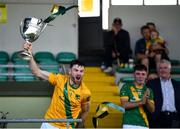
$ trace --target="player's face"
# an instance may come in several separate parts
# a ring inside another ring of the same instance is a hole
[[[140,85],[144,85],[147,77],[147,72],[143,70],[144,71],[138,70],[136,70],[134,74],[135,79],[136,83],[138,83]]]
[[[74,64],[72,68],[71,68],[69,73],[72,81],[73,81],[74,84],[80,84],[84,74],[84,69],[85,71],[84,66],[75,65]]]
[[[165,63],[160,63],[158,69],[159,76],[164,79],[169,79],[170,78],[170,74],[171,70],[170,65]]]

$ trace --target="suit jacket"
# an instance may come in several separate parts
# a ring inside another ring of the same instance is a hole
[[[163,103],[162,89],[161,88],[160,78],[156,78],[158,79],[154,79],[147,82],[147,87],[151,88],[153,92],[154,96],[155,108],[155,112],[151,115],[150,116],[152,117],[150,118],[155,120],[157,118],[161,111]],[[173,79],[171,79],[174,90],[175,102],[175,106],[179,117],[180,115],[180,83]]]

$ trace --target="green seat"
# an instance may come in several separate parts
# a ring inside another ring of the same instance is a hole
[[[180,78],[172,78],[174,79],[179,82],[180,82]]]
[[[24,74],[28,74],[26,75],[14,75],[14,80],[17,81],[33,81],[37,79],[33,76],[35,75],[31,75],[31,71],[30,68],[15,68],[14,71],[15,74],[22,74],[20,73]]]
[[[122,77],[120,80],[121,82],[126,83],[131,83],[135,80],[134,77]]]
[[[122,68],[118,67],[116,70],[116,72],[121,73],[133,73],[133,68]]]
[[[11,61],[14,63],[15,62],[22,61],[24,60],[20,58],[19,55],[19,51],[15,52],[14,52],[11,57]]]
[[[39,63],[41,69],[44,70],[49,71],[47,72],[58,73],[59,71],[59,66],[58,62],[54,61],[48,60],[47,61],[43,61]]]
[[[55,66],[53,65],[57,66],[60,64],[56,61],[52,60],[45,60],[40,62],[39,61],[39,65],[52,65]]]
[[[180,74],[180,68],[172,68],[171,73],[174,74]]]
[[[18,60],[12,64],[16,65],[15,66],[14,69],[16,73],[16,71],[19,72],[17,71],[23,72],[30,71],[29,64],[28,66],[29,62],[25,60]]]
[[[37,79],[32,75],[28,75],[26,76],[14,76],[14,80],[17,81],[35,81]]]
[[[14,68],[14,72],[17,73],[29,73],[27,74],[31,73],[31,69],[29,68],[22,68],[18,67],[20,68]]]
[[[0,76],[0,81],[8,81],[8,76]]]
[[[5,51],[0,51],[0,64],[7,64],[9,60],[9,54]]]
[[[14,65],[28,65],[29,63],[29,61],[25,60],[17,60],[18,61],[14,62]]]
[[[74,53],[70,52],[61,52],[59,53],[58,53],[56,58],[57,62],[65,64],[69,64],[72,60],[76,59],[76,55]]]
[[[7,81],[8,80],[8,76],[6,75],[0,75],[0,81]],[[4,74],[2,73],[8,73],[8,70],[5,68],[0,68],[0,73]]]
[[[45,70],[52,73],[59,73],[59,68],[57,67],[55,68],[46,68],[42,70]]]
[[[170,61],[172,66],[175,66],[180,65],[180,61],[179,60],[171,59]]]
[[[40,51],[42,52],[37,52],[34,56],[35,59],[38,63],[41,62],[49,60],[51,61],[55,61],[55,57],[54,56],[51,52],[45,51]]]

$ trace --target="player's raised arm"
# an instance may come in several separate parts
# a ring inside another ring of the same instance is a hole
[[[31,55],[32,56],[29,62],[29,66],[32,71],[33,74],[38,77],[45,80],[49,80],[48,79],[50,73],[46,71],[41,70],[38,66],[33,57],[32,52],[32,43],[24,43],[24,47],[23,45],[24,49],[28,50],[28,51]]]

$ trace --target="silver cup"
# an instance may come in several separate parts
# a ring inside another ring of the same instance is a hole
[[[23,38],[26,42],[31,42],[31,43],[38,39],[39,36],[43,31],[47,25],[47,23],[45,23],[42,19],[38,19],[34,17],[26,17],[28,18],[24,18],[21,22],[20,27],[20,32]],[[27,51],[29,50],[24,50],[20,51],[19,55],[22,59],[27,60],[29,60],[31,58],[31,54]]]

